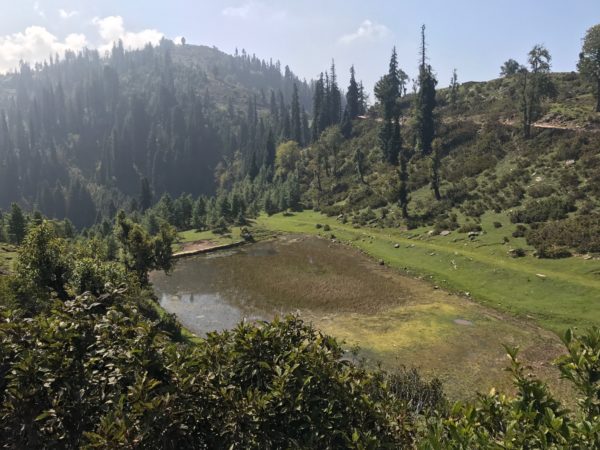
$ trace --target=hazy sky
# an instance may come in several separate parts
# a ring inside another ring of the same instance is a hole
[[[447,86],[453,68],[457,68],[459,81],[484,80],[496,77],[502,62],[511,57],[523,62],[529,49],[536,43],[546,44],[553,57],[553,71],[574,71],[584,32],[591,26],[600,22],[600,0],[478,0],[409,0],[319,0],[236,0],[216,1],[194,0],[97,0],[93,1],[59,0],[0,0],[0,70],[4,71],[17,65],[20,59],[32,61],[46,58],[48,54],[85,47],[109,48],[114,40],[123,39],[127,47],[141,47],[147,42],[157,42],[163,36],[170,38],[185,36],[188,43],[214,45],[230,54],[238,47],[265,59],[278,59],[303,78],[314,78],[335,59],[342,86],[346,87],[348,67],[354,63],[358,76],[371,91],[374,82],[386,71],[392,45],[397,46],[400,66],[413,77],[416,71],[421,23],[426,23],[430,62],[439,76],[440,86]]]

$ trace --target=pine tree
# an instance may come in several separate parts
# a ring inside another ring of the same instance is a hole
[[[291,135],[291,128],[290,117],[289,112],[285,105],[283,94],[280,90],[279,93],[279,114],[281,122],[280,136],[282,140],[289,140]]]
[[[350,120],[354,120],[360,113],[361,106],[360,103],[360,94],[359,87],[355,79],[355,71],[354,66],[351,66],[350,71],[350,80],[346,96],[347,106],[346,106]]]
[[[312,134],[312,140],[313,142],[317,141],[322,131],[322,126],[323,120],[322,116],[323,112],[323,106],[325,99],[325,90],[323,74],[322,72],[315,84],[313,98],[313,111]]]
[[[145,211],[152,206],[152,194],[149,182],[146,177],[142,177],[141,182],[140,195],[139,204],[143,211]]]
[[[308,115],[305,109],[303,107],[302,114],[302,133],[303,143],[304,145],[308,145],[310,143],[311,139],[311,133],[309,125],[309,120]]]
[[[341,93],[337,83],[337,77],[335,69],[335,63],[333,60],[330,71],[328,96],[327,100],[329,116],[328,125],[332,125],[339,124],[341,120]]]
[[[8,234],[10,242],[16,244],[21,244],[26,234],[26,219],[24,214],[22,210],[18,204],[12,202],[10,212],[8,220]]]
[[[275,93],[272,89],[271,91],[270,100],[270,112],[271,118],[275,127],[279,127],[279,112],[276,99]]]
[[[394,46],[390,60],[388,73],[381,78],[375,85],[375,94],[382,107],[383,113],[383,123],[380,129],[379,136],[380,145],[383,154],[387,162],[393,165],[397,165],[401,143],[400,139],[395,137],[395,128],[397,123],[399,128],[399,110],[397,104],[400,92],[400,86],[398,74],[398,66],[396,50]]]
[[[522,96],[521,103],[523,119],[523,134],[526,139],[531,138],[531,129],[532,125],[541,115],[542,106],[541,102],[544,97],[551,95],[553,91],[553,87],[548,75],[550,68],[551,57],[549,51],[541,45],[535,45],[528,55],[529,69],[525,68],[521,68],[522,89]]]
[[[259,169],[257,162],[256,152],[253,151],[251,154],[249,166],[247,172],[247,173],[251,180],[252,180],[258,175]]]
[[[293,86],[293,91],[291,107],[291,138],[297,142],[298,144],[303,145],[302,135],[302,131],[301,114],[298,93],[298,88],[295,82]]]
[[[362,81],[359,84],[359,115],[365,115],[367,111],[367,95],[364,88]]]
[[[600,113],[600,23],[590,28],[586,33],[583,43],[582,50],[579,57],[578,69],[585,79],[590,81],[594,87],[596,98],[596,104],[595,111]]]
[[[203,230],[206,225],[206,201],[204,197],[200,196],[194,203],[192,214],[192,226],[197,230]]]
[[[349,108],[345,108],[342,120],[341,127],[341,132],[343,136],[347,139],[351,138],[352,130],[352,121],[350,117]]]
[[[429,156],[433,159],[431,162],[431,185],[436,199],[440,201],[441,197],[439,190],[439,180],[440,152],[437,151],[432,154],[432,144],[435,133],[434,110],[436,106],[436,91],[435,89],[437,82],[433,74],[431,66],[427,63],[426,52],[425,29],[425,25],[423,25],[421,35],[421,62],[419,67],[418,88],[415,107],[417,139],[417,145],[423,156]]]
[[[270,129],[267,136],[265,153],[264,166],[268,168],[273,168],[275,163],[276,145],[274,135],[272,130]]]
[[[457,105],[459,85],[458,80],[457,74],[457,70],[455,68],[450,81],[449,90],[449,103],[452,108],[455,109]]]

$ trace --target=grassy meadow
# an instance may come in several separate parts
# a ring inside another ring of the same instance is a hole
[[[447,290],[462,293],[480,303],[514,316],[533,320],[545,328],[560,333],[569,327],[584,327],[600,323],[600,261],[596,259],[587,260],[581,257],[552,260],[539,259],[529,255],[519,258],[512,258],[507,252],[512,248],[530,249],[523,238],[513,238],[511,234],[515,227],[504,215],[486,213],[480,222],[485,233],[471,240],[467,235],[453,231],[447,236],[428,236],[429,227],[405,231],[377,228],[355,228],[350,224],[343,224],[335,219],[309,210],[289,216],[278,214],[271,216],[261,215],[254,226],[277,232],[315,234],[330,237],[331,234],[393,267],[412,275],[427,278],[432,284]],[[317,223],[330,226],[330,232],[316,227]],[[500,228],[494,228],[493,221],[503,224]],[[504,237],[509,237],[509,243],[504,243]]]

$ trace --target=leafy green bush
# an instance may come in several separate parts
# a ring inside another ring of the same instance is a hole
[[[459,226],[456,214],[449,214],[451,215],[444,214],[436,219],[434,226],[434,230],[435,234],[439,234],[441,232],[445,230],[456,230]]]
[[[510,218],[513,223],[525,223],[544,222],[550,220],[564,219],[568,213],[575,210],[575,206],[572,199],[558,196],[552,196],[547,198],[530,200],[525,203],[521,209],[513,211],[510,215]]]
[[[419,448],[428,449],[579,449],[596,449],[600,444],[600,363],[600,329],[594,328],[582,336],[575,336],[571,330],[566,333],[564,342],[568,352],[557,362],[563,378],[572,382],[579,395],[577,412],[570,411],[555,398],[544,383],[530,376],[517,358],[517,349],[506,348],[512,363],[510,367],[517,393],[514,399],[493,390],[487,395],[480,394],[474,403],[455,404],[448,415],[441,415],[428,421],[428,428],[423,439],[419,443]]]
[[[571,249],[580,253],[596,252],[600,252],[600,214],[589,214],[558,221],[549,222],[541,225],[527,234],[527,243],[535,247],[541,257],[550,257],[549,254],[554,252],[558,249],[564,252]]]
[[[527,191],[528,195],[534,198],[539,198],[548,197],[556,192],[555,191],[554,187],[548,184],[541,183],[539,184],[535,184],[529,187]]]
[[[321,212],[325,214],[330,217],[334,216],[338,216],[344,212],[344,208],[342,205],[334,204],[335,205],[323,206]]]
[[[518,247],[518,248],[511,249],[509,252],[510,256],[517,258],[526,256],[526,250],[522,248]]]
[[[109,448],[346,448],[352,446],[373,448],[410,446],[413,439],[413,414],[437,405],[442,398],[439,386],[413,382],[412,387],[402,388],[402,377],[392,378],[382,371],[369,371],[342,360],[343,350],[334,339],[323,335],[293,316],[260,325],[240,324],[235,330],[210,334],[196,345],[176,344],[140,314],[136,305],[122,289],[96,297],[89,293],[65,302],[55,302],[52,315],[40,315],[22,321],[12,311],[0,310],[0,433],[7,448],[78,448],[82,446]],[[393,381],[394,391],[386,388]]]
[[[540,258],[553,259],[557,259],[566,258],[572,256],[572,254],[568,248],[559,246],[549,246],[545,245],[536,250],[536,255]]]
[[[474,223],[470,222],[468,222],[464,224],[458,229],[459,234],[460,233],[479,232],[483,231],[481,225]]]
[[[521,237],[525,237],[527,233],[527,229],[528,230],[526,226],[521,224],[517,224],[515,231],[512,234],[513,237],[517,238]]]
[[[480,201],[474,201],[470,200],[470,201],[465,202],[461,208],[465,215],[476,218],[480,217],[485,213],[488,208]]]

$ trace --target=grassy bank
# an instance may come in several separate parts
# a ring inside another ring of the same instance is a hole
[[[482,226],[485,233],[472,240],[465,234],[454,232],[447,236],[428,236],[428,228],[407,231],[373,228],[355,228],[350,224],[343,224],[335,219],[310,211],[306,211],[289,216],[278,214],[271,216],[262,215],[256,221],[254,228],[279,232],[301,233],[326,236],[333,234],[336,238],[350,243],[375,258],[383,259],[387,265],[430,279],[432,283],[449,290],[466,293],[477,301],[498,310],[534,320],[544,327],[557,332],[573,326],[583,327],[600,323],[600,261],[576,257],[558,260],[540,260],[530,255],[520,258],[513,258],[508,255],[509,249],[518,247],[528,249],[524,239],[511,237],[514,226],[508,222],[505,216],[489,214],[483,217]],[[317,228],[316,224],[329,225],[330,231]],[[498,222],[503,226],[496,228],[492,222]],[[508,243],[504,243],[504,237],[510,238]]]

